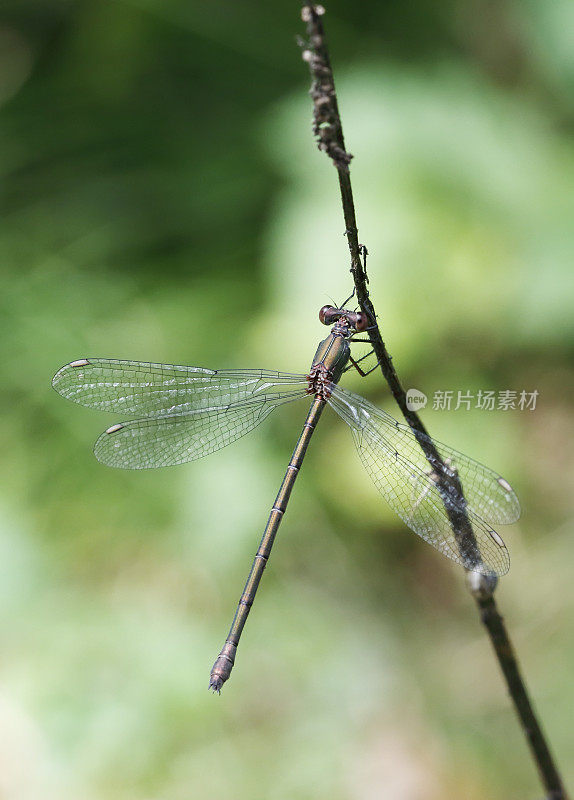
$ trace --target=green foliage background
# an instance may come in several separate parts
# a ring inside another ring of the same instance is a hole
[[[1,797],[15,800],[284,799],[340,800],[540,797],[537,777],[460,571],[407,531],[368,483],[345,427],[328,412],[316,434],[243,641],[237,666],[221,697],[209,695],[206,684],[306,408],[284,408],[263,429],[201,463],[144,474],[108,470],[92,459],[91,442],[113,420],[65,403],[50,390],[50,377],[64,362],[89,355],[219,367],[244,366],[304,371],[323,332],[316,317],[319,306],[349,294],[348,260],[334,170],[311,141],[307,72],[293,39],[302,29],[296,2],[145,0],[4,0],[0,9],[1,331],[3,477],[0,486]],[[567,779],[574,783],[572,581],[574,202],[574,51],[571,46],[574,6],[568,1],[333,2],[326,17],[355,188],[361,240],[369,246],[371,289],[386,340],[405,384],[424,391],[539,390],[536,411],[425,411],[422,417],[436,436],[498,469],[513,482],[523,501],[523,520],[504,533],[513,562],[498,595],[542,719]],[[380,375],[365,381],[347,375],[345,383],[395,413]]]

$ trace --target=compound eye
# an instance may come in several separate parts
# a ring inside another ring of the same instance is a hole
[[[366,314],[360,312],[355,315],[354,326],[357,332],[362,332],[366,330],[368,326],[368,320]]]
[[[320,309],[319,314],[319,318],[321,323],[325,325],[329,325],[333,324],[340,315],[340,313],[337,315],[338,310],[333,307],[334,306],[326,305]]]

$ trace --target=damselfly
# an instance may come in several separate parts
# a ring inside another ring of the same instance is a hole
[[[219,691],[231,673],[240,637],[312,434],[326,404],[330,405],[351,429],[360,458],[378,490],[407,526],[446,556],[470,569],[492,577],[507,573],[510,559],[503,541],[490,525],[513,523],[520,514],[519,502],[509,483],[490,469],[445,445],[401,423],[360,396],[337,385],[350,360],[350,343],[355,335],[367,329],[366,317],[361,313],[325,305],[319,315],[322,323],[332,326],[329,336],[318,345],[309,374],[294,374],[265,370],[212,370],[196,367],[89,358],[77,360],[61,368],[54,377],[53,386],[62,396],[88,407],[136,418],[110,426],[96,441],[94,453],[101,462],[114,467],[138,469],[175,465],[201,458],[227,445],[254,429],[276,407],[311,395],[313,399],[302,430],[268,520],[228,636],[211,672],[210,688]]]

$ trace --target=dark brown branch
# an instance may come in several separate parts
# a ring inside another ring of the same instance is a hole
[[[346,151],[330,60],[321,20],[324,10],[322,6],[303,5],[302,16],[307,25],[308,42],[303,52],[303,59],[308,62],[312,78],[311,95],[313,102],[313,130],[319,149],[327,153],[333,162],[338,174],[347,238],[351,259],[351,268],[358,302],[362,310],[371,321],[369,336],[376,357],[394,398],[415,434],[433,472],[437,475],[437,487],[444,500],[445,510],[450,521],[462,559],[467,564],[480,564],[481,557],[472,526],[465,511],[454,506],[447,498],[454,496],[463,497],[462,488],[456,473],[445,467],[441,457],[418,415],[407,408],[406,394],[400,382],[376,321],[376,314],[368,293],[368,279],[365,265],[362,261],[349,168],[352,156]],[[493,587],[496,581],[486,578],[482,583]]]
[[[505,679],[510,696],[513,702],[540,776],[541,781],[547,792],[547,800],[567,800],[567,794],[545,737],[532,706],[504,621],[498,610],[492,593],[474,593],[475,599],[480,610],[481,621],[486,628]]]
[[[370,340],[384,377],[400,409],[414,433],[428,434],[418,415],[407,407],[406,396],[380,332],[374,307],[369,295],[366,263],[361,259],[362,249],[359,240],[349,167],[352,157],[346,150],[333,77],[322,21],[324,7],[305,3],[302,8],[302,18],[307,27],[307,40],[304,44],[303,58],[309,65],[312,81],[310,93],[313,100],[313,130],[319,149],[327,154],[337,170],[353,278],[359,306],[371,321]],[[531,704],[506,627],[497,609],[494,596],[497,580],[469,570],[467,583],[476,603],[502,671],[510,695],[547,794],[547,800],[567,800],[567,796],[544,735]],[[452,504],[445,503],[445,509],[449,517],[463,560],[474,564],[480,562],[480,553],[466,513],[453,511]],[[432,468],[442,460],[432,441],[416,436]],[[462,487],[456,476],[443,478],[446,482],[441,493],[443,499],[451,486],[462,496]],[[445,476],[451,471],[444,470]]]

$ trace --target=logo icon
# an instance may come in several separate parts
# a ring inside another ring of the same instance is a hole
[[[424,408],[427,403],[427,396],[423,393],[416,389],[409,389],[406,394],[406,404],[408,409],[412,411],[417,411]]]

